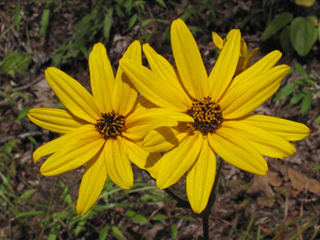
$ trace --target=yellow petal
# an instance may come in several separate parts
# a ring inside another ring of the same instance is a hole
[[[185,105],[183,94],[179,91],[177,91],[171,83],[169,83],[153,72],[140,64],[138,64],[129,59],[123,58],[120,61],[120,66],[129,78],[133,83],[139,92],[150,101],[160,107],[171,109],[182,112],[186,111],[190,107]]]
[[[221,50],[223,47],[223,43],[224,43],[222,38],[215,32],[212,32],[212,35],[213,41],[217,48],[219,48]]]
[[[124,143],[125,143],[129,158],[135,165],[142,169],[146,170],[150,173],[151,177],[156,178],[159,165],[159,159],[161,158],[161,154],[159,153],[151,153],[143,149],[142,147],[135,143],[131,141],[124,138],[123,139]]]
[[[43,108],[39,108],[37,109],[33,109],[29,110],[28,115],[27,115],[30,120],[37,125],[50,131],[65,134],[78,128],[83,125],[84,125],[89,123],[77,117],[72,114],[68,110],[58,109]]]
[[[177,72],[173,67],[165,58],[158,54],[153,50],[149,44],[144,44],[143,46],[143,50],[147,58],[149,64],[152,71],[158,75],[164,80],[168,82],[170,84],[180,93],[184,100],[185,105],[187,106],[191,106],[192,102],[190,98],[183,88],[180,82],[178,77],[179,77]]]
[[[171,43],[173,54],[177,68],[183,84],[186,90],[192,97],[196,99],[200,99],[209,95],[208,82],[208,76],[205,68],[203,62],[201,55],[196,42],[192,34],[186,25],[181,19],[176,19],[178,20],[174,20],[171,26]]]
[[[315,2],[315,0],[295,0],[295,3],[298,5],[307,7],[311,7]]]
[[[143,96],[139,97],[136,101],[135,104],[132,109],[130,113],[128,114],[142,110],[144,110],[150,108],[157,108],[157,106],[148,100]]]
[[[181,122],[183,123],[179,123],[177,127],[163,127],[152,130],[145,136],[142,147],[146,150],[152,152],[164,152],[169,150],[176,146],[182,141],[183,141],[185,137],[193,131],[188,124]]]
[[[94,130],[94,126],[92,124],[88,124],[78,128],[77,129],[66,134],[43,145],[36,149],[36,150],[33,154],[34,163],[35,163],[42,157],[51,154],[60,150],[64,147],[76,141],[84,134],[88,131],[90,131]]]
[[[88,212],[95,203],[100,195],[105,183],[107,177],[107,173],[105,163],[105,159],[104,154],[100,151],[93,159],[88,162],[84,175],[83,175],[79,191],[79,194],[76,208],[78,213],[79,214],[83,215]]]
[[[125,115],[129,113],[135,103],[138,95],[137,91],[130,80],[120,67],[118,67],[117,75],[116,76],[112,102],[113,104],[113,110],[121,114],[121,115]],[[123,58],[127,58],[132,60],[142,65],[141,48],[141,43],[137,40],[130,45],[125,53],[124,52]]]
[[[292,156],[296,151],[295,147],[285,139],[271,132],[265,130],[261,128],[246,124],[242,121],[224,121],[221,125],[225,132],[227,131],[231,134],[235,135],[246,140],[264,156],[275,158],[283,158]]]
[[[100,115],[100,111],[96,101],[88,91],[78,82],[60,70],[52,67],[49,67],[45,72],[45,76],[49,85],[53,90],[61,102],[71,113],[78,117],[91,123],[95,124],[97,119],[99,119]]]
[[[52,176],[56,175],[72,170],[81,166],[86,163],[94,157],[99,151],[105,142],[105,141],[95,129],[94,131],[88,131],[81,134],[77,141],[67,145],[55,153],[46,160],[43,164],[40,169],[41,174],[45,176]]]
[[[240,55],[244,57],[246,57],[248,52],[247,51],[247,45],[245,41],[244,42],[243,38],[241,38],[240,51]]]
[[[106,145],[107,145],[104,150],[106,155],[106,164],[107,172],[111,180],[120,187],[124,189],[128,189],[132,187],[133,183],[133,173],[130,161],[129,161],[127,149],[121,137],[119,137],[115,140],[111,139],[107,140]]]
[[[178,122],[171,118],[161,117],[152,117],[150,118],[143,118],[144,122],[141,122],[127,129],[123,132],[122,131],[122,136],[123,136],[134,141],[142,141],[148,132],[155,128],[158,128],[164,126],[177,126]]]
[[[114,75],[110,61],[107,55],[106,49],[102,43],[98,43],[94,45],[89,57],[90,80],[92,93],[94,97],[97,101],[99,105],[101,112],[106,113],[112,111],[112,95],[114,88]]]
[[[188,199],[190,203],[192,210],[196,213],[200,213],[204,210],[207,205],[211,192],[215,178],[216,172],[216,154],[209,145],[208,139],[204,139],[202,144],[202,148],[199,156],[194,165],[188,170],[186,180],[186,188]]]
[[[234,76],[235,76],[241,73],[243,68],[244,60],[245,62],[245,57],[241,56],[240,55],[238,63]]]
[[[240,84],[244,84],[247,81],[258,76],[271,69],[278,62],[282,55],[283,54],[279,51],[277,50],[270,53],[261,59],[249,68],[244,71],[240,74],[235,77],[232,81],[231,84],[227,90],[224,95],[233,90],[233,88],[234,88]],[[249,54],[254,51],[254,50],[249,53]]]
[[[310,134],[310,129],[305,125],[304,124],[288,120],[275,117],[256,114],[250,114],[238,119],[242,122],[248,125],[258,127],[267,131],[269,131],[279,136],[280,136],[288,141],[298,141],[303,139]]]
[[[242,68],[242,71],[246,70],[249,67],[252,60],[252,59],[256,53],[256,52],[260,49],[256,48],[254,49],[248,53],[246,57],[245,58]]]
[[[222,127],[217,129],[215,133],[208,135],[209,144],[218,155],[226,161],[231,164],[241,169],[255,174],[262,175],[266,174],[268,171],[268,166],[265,160],[259,152],[248,142],[244,139],[224,130],[227,129]]]
[[[139,125],[147,123],[148,124],[151,120],[152,122],[155,120],[159,117],[164,117],[173,119],[177,122],[193,122],[194,120],[193,118],[185,113],[181,113],[173,110],[162,108],[152,108],[148,109],[142,110],[138,112],[135,112],[129,115],[126,120],[126,128],[128,129],[137,125]],[[165,126],[167,125],[162,125]]]
[[[223,113],[223,118],[228,119],[232,119],[241,117],[249,113],[258,107],[274,94],[280,86],[282,80],[287,73],[290,69],[290,67],[286,65],[279,65],[262,74],[236,86],[224,96],[220,103],[221,108]]]
[[[155,108],[151,109],[148,109],[135,112],[129,115],[126,120],[126,130],[121,134],[129,139],[136,140],[142,140],[150,130],[165,126],[168,127],[177,126],[178,121],[183,122],[194,122],[193,118],[188,115],[184,113],[180,113],[172,110],[159,108]]]
[[[198,157],[202,146],[202,134],[197,132],[194,133],[196,134],[187,136],[177,147],[164,154],[165,155],[161,158],[156,183],[158,188],[162,189],[167,188],[178,181],[188,170],[194,163]]]
[[[212,91],[211,96],[215,101],[219,101],[220,98],[223,94],[229,85],[235,72],[238,62],[240,54],[240,45],[241,35],[239,30],[231,30],[228,36],[228,39],[221,52],[209,76],[209,89]]]

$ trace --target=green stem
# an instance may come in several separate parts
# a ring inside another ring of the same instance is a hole
[[[203,239],[205,240],[209,240],[209,216],[212,208],[215,202],[216,198],[215,194],[217,186],[218,186],[218,182],[221,172],[223,164],[223,160],[220,158],[219,166],[216,175],[213,187],[209,198],[208,203],[206,207],[202,213],[200,214],[202,218],[203,222]]]

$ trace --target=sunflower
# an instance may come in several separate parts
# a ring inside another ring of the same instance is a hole
[[[52,154],[42,165],[40,169],[41,174],[47,176],[53,176],[79,167],[87,163],[85,171],[81,182],[77,204],[77,212],[84,215],[97,200],[108,176],[120,187],[126,189],[131,187],[134,179],[130,160],[141,169],[146,169],[155,179],[158,166],[157,162],[162,156],[158,153],[150,153],[142,148],[141,144],[144,137],[151,129],[163,126],[177,126],[178,121],[192,121],[191,117],[169,109],[149,108],[152,104],[148,103],[144,97],[137,100],[138,93],[122,70],[118,70],[115,78],[105,47],[100,42],[94,46],[89,58],[89,64],[92,95],[77,81],[58,69],[50,67],[45,72],[46,79],[58,98],[68,110],[43,108],[31,109],[28,114],[29,119],[36,124],[44,128],[64,135],[38,148],[33,155],[35,164],[43,156]],[[123,57],[141,64],[141,46],[139,41],[134,41],[129,47]]]
[[[241,37],[240,50],[240,54],[238,64],[235,72],[235,76],[237,75],[248,68],[249,67],[252,60],[252,59],[258,50],[258,48],[256,48],[252,50],[248,53],[247,46],[246,42]],[[223,40],[217,33],[213,32],[212,35],[213,40],[214,44],[218,47],[220,51],[218,52],[220,53],[223,47],[227,41],[229,36],[229,35]]]
[[[143,44],[143,50],[148,60],[151,70],[128,59],[120,59],[120,66],[129,77],[140,93],[159,107],[174,110],[192,117],[193,122],[181,122],[175,127],[163,127],[150,131],[144,140],[143,147],[152,152],[166,152],[160,160],[156,183],[158,188],[163,189],[168,187],[175,183],[186,173],[186,183],[187,197],[194,212],[199,213],[206,207],[216,174],[216,154],[229,163],[243,170],[257,174],[263,175],[268,172],[268,166],[263,156],[267,156],[275,158],[284,158],[293,155],[297,149],[289,141],[301,140],[308,135],[309,130],[305,125],[274,117],[255,114],[250,113],[274,94],[279,87],[283,78],[290,69],[287,65],[274,66],[281,56],[279,51],[272,52],[234,78],[240,54],[241,35],[239,30],[232,30],[209,76],[206,71],[197,45],[189,29],[181,19],[177,19],[171,25],[171,44],[177,70],[172,67],[163,57],[159,55],[147,44]]]

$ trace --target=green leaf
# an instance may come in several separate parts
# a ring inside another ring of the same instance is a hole
[[[171,227],[171,229],[172,239],[176,239],[178,233],[178,229],[176,224],[172,224]]]
[[[164,224],[165,224],[165,220],[167,219],[167,216],[163,214],[158,214],[154,216],[151,220],[155,221],[159,221]]]
[[[103,24],[103,33],[107,43],[108,42],[109,42],[111,28],[112,26],[112,21],[111,17],[112,15],[113,9],[110,9],[108,14],[106,14]]]
[[[203,32],[201,28],[199,27],[189,26],[189,28],[192,34],[194,35],[198,32]]]
[[[72,198],[70,194],[68,194],[69,190],[67,186],[61,181],[60,180],[60,185],[63,189],[64,187],[61,197],[63,197],[63,201],[67,203],[68,205],[72,204],[73,200],[72,202]]]
[[[19,139],[12,139],[7,145],[5,148],[5,152],[8,154],[12,154],[11,153],[16,144],[18,140]]]
[[[50,11],[49,9],[44,9],[42,16],[41,25],[40,34],[41,36],[45,36],[49,21]]]
[[[116,14],[120,17],[125,17],[125,15],[122,11],[119,5],[116,5]]]
[[[303,83],[302,81],[295,81],[297,82],[293,82],[288,84],[279,90],[274,99],[273,100],[275,101],[280,100],[286,97],[292,93],[297,86]]]
[[[318,166],[317,166],[311,169],[314,170],[312,171],[319,170],[320,169],[320,165]],[[320,116],[318,117],[319,119],[320,122]]]
[[[100,230],[99,240],[105,240],[107,238],[109,229],[111,227],[109,225],[105,225],[107,226],[103,227],[101,231]]]
[[[281,46],[285,53],[292,54],[294,51],[290,38],[290,28],[291,27],[287,26],[286,27],[285,26],[281,32],[280,36],[280,40]]]
[[[239,27],[241,29],[244,27],[251,18],[250,14],[249,16],[246,16],[242,21],[242,22]]]
[[[192,222],[198,222],[198,220],[190,216],[186,216],[180,215],[182,216],[177,216],[177,218]]]
[[[189,6],[185,11],[180,17],[185,23],[187,19],[193,14],[197,14],[196,11],[196,6]]]
[[[18,3],[15,9],[15,17],[14,15],[15,21],[15,26],[18,33],[20,29],[20,19],[21,21],[20,11],[21,5],[19,4]]]
[[[13,77],[15,77],[15,72],[19,72],[21,75],[25,75],[27,73],[29,64],[30,64],[32,56],[26,53],[22,52],[17,52],[13,51],[9,53],[3,58],[3,63],[2,68],[4,72],[5,72]]]
[[[320,122],[320,115],[319,115],[314,122],[315,123],[316,123]],[[319,165],[319,167],[320,167],[320,166]]]
[[[14,217],[19,218],[29,216],[33,216],[37,215],[46,214],[46,212],[42,211],[30,211],[26,212],[22,212],[15,215],[17,216]]]
[[[165,8],[166,8],[166,5],[163,0],[156,0],[156,2],[157,2],[162,6]]]
[[[23,98],[26,100],[30,99],[29,98],[28,95],[22,93],[14,89],[10,89],[8,90]]]
[[[48,240],[56,240],[58,236],[57,237],[57,232],[59,232],[60,227],[61,229],[61,224],[59,224],[61,223],[57,224],[50,229],[50,234],[49,232]]]
[[[8,94],[6,93],[1,93],[0,91],[0,95],[3,96],[3,97],[8,99],[12,105],[16,106],[17,108],[18,105],[15,99]]]
[[[163,41],[165,41],[169,42],[170,38],[170,28],[168,27],[167,26],[163,33],[162,38]]]
[[[130,18],[128,25],[128,29],[131,29],[135,24],[137,20],[138,16],[139,15],[135,14]]]
[[[91,15],[94,15],[94,10],[93,12],[86,15],[80,20],[76,27],[75,34],[76,32],[76,39],[81,40],[82,42],[82,40],[88,31],[91,26],[91,21],[93,16]]]
[[[1,172],[0,171],[0,176],[2,179],[2,184],[6,187],[11,188],[11,186],[8,179],[10,179],[10,176],[6,176]]]
[[[149,223],[148,222],[148,220],[146,218],[139,214],[133,211],[129,210],[125,212],[126,215],[134,221],[137,222],[145,224]]]
[[[82,44],[81,44],[79,48],[80,50],[86,58],[88,61],[89,57],[89,52],[87,48]]]
[[[32,189],[28,190],[22,194],[19,198],[18,202],[22,201],[20,200],[25,200],[29,198],[31,195],[37,191],[37,189]]]
[[[113,236],[118,240],[127,240],[123,234],[121,232],[116,226],[112,226]]]
[[[318,38],[320,42],[320,24],[318,24]],[[319,21],[320,23],[320,18]]]
[[[78,222],[77,226],[75,230],[75,235],[78,235],[83,229],[85,232],[86,227],[85,229],[85,225],[87,221],[85,220]]]
[[[27,116],[29,109],[30,111],[31,107],[24,107],[19,113],[17,118],[16,121],[19,121],[25,117],[26,117],[26,114]]]
[[[132,8],[136,5],[135,4],[134,0],[128,0],[123,3],[123,7],[125,8],[127,13],[131,13]]]
[[[312,102],[312,94],[310,91],[303,99],[301,105],[301,113],[302,115],[306,114],[310,107]]]
[[[300,91],[292,97],[290,101],[290,104],[295,104],[297,103],[306,95],[305,92],[301,91]]]
[[[262,35],[262,41],[264,41],[271,37],[272,36],[278,31],[292,21],[293,17],[293,15],[292,14],[288,12],[284,12],[276,17],[270,22]]]
[[[292,22],[290,28],[290,37],[293,47],[298,53],[301,56],[305,56],[308,54],[316,40],[317,36],[317,30],[315,27],[313,20],[314,20],[313,16],[307,18],[299,17],[295,18]]]
[[[151,23],[155,21],[155,19],[153,18],[149,18],[147,19],[143,21],[142,20],[141,26],[142,28]]]
[[[30,142],[32,142],[36,147],[37,143],[36,140],[32,137],[30,136],[26,137],[28,138]]]
[[[65,52],[58,52],[60,53],[56,53],[54,56],[54,57],[53,61],[55,66],[58,66],[60,64],[62,57],[64,53]]]
[[[303,66],[298,63],[295,65],[295,66],[296,71],[301,75],[299,76],[306,77],[307,77],[307,72],[306,71],[303,67]]]
[[[144,12],[145,10],[145,1],[137,1],[135,2],[139,4],[138,5]]]

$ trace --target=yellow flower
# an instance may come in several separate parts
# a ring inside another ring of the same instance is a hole
[[[156,53],[148,44],[144,44],[143,50],[148,60],[151,70],[139,64],[127,59],[120,60],[120,66],[129,77],[139,92],[152,102],[162,108],[166,108],[180,112],[192,117],[195,121],[179,123],[177,127],[168,128],[164,127],[150,131],[144,140],[143,147],[152,152],[167,151],[160,161],[156,181],[157,187],[164,189],[175,183],[187,172],[186,188],[189,201],[194,212],[199,213],[206,207],[216,174],[216,154],[231,164],[243,170],[262,175],[268,173],[268,166],[263,156],[278,158],[284,158],[293,155],[297,149],[288,141],[299,141],[308,135],[309,130],[305,125],[278,118],[250,113],[274,94],[279,87],[283,78],[290,69],[287,65],[274,66],[281,56],[280,51],[274,51],[237,76],[233,78],[239,58],[241,37],[239,30],[232,30],[209,76],[206,71],[197,45],[191,33],[183,21],[179,19],[172,22],[171,33],[171,43],[177,71],[161,56]]]
[[[252,60],[252,59],[258,50],[258,48],[253,49],[253,50],[248,53],[247,49],[247,45],[245,41],[241,37],[240,50],[240,54],[238,64],[235,72],[235,76],[237,75],[248,68],[249,67]],[[213,32],[212,35],[214,44],[220,49],[219,54],[223,47],[226,43],[231,32],[229,32],[228,37],[223,40],[217,33]]]
[[[40,170],[43,175],[48,176],[56,175],[79,167],[87,163],[80,187],[77,205],[77,212],[84,215],[97,200],[104,186],[107,176],[120,187],[126,189],[131,187],[133,183],[133,173],[130,160],[140,168],[148,170],[155,179],[158,166],[157,162],[162,156],[158,153],[150,153],[142,148],[141,144],[144,137],[151,129],[163,126],[177,126],[178,121],[193,120],[188,115],[188,120],[185,115],[169,109],[147,108],[149,104],[144,97],[137,100],[138,93],[122,70],[118,69],[116,77],[114,77],[112,68],[104,46],[99,43],[94,46],[89,58],[89,63],[92,95],[78,82],[63,72],[55,68],[48,68],[45,72],[45,76],[49,84],[59,99],[68,110],[56,109],[31,109],[28,114],[29,119],[41,127],[64,135],[38,148],[33,155],[35,164],[43,156],[54,153],[43,164]],[[138,40],[130,45],[123,58],[127,58],[136,63],[142,64],[141,53],[141,46]]]
[[[315,2],[315,0],[295,0],[295,3],[298,5],[307,7],[311,7]]]

